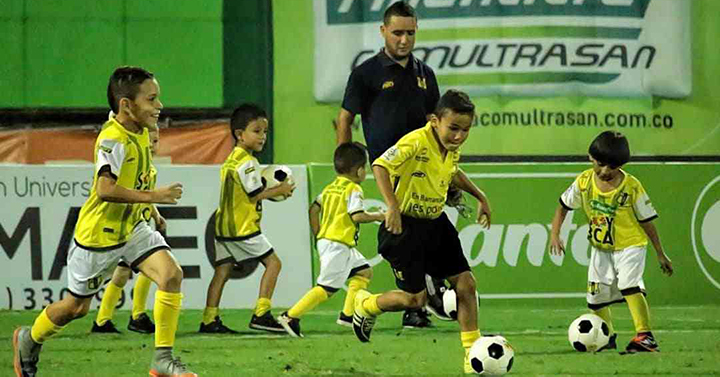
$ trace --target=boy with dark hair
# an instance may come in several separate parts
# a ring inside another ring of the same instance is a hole
[[[592,246],[590,262],[588,268],[588,288],[587,299],[588,307],[608,324],[611,333],[610,342],[602,349],[616,349],[616,334],[613,329],[610,304],[627,301],[637,334],[626,347],[626,352],[659,352],[658,345],[651,331],[649,320],[649,309],[646,299],[643,279],[648,239],[653,243],[662,271],[671,277],[673,271],[672,263],[663,250],[657,230],[652,221],[658,216],[648,196],[639,180],[620,168],[630,160],[630,149],[626,137],[619,132],[605,131],[596,137],[589,147],[589,157],[593,167],[581,173],[567,190],[562,194],[552,222],[550,253],[560,255],[564,253],[565,247],[560,237],[560,229],[568,211],[583,208],[589,222],[588,238]]]
[[[464,92],[450,90],[441,97],[435,114],[425,127],[411,132],[402,138],[372,164],[379,189],[388,207],[378,235],[378,252],[391,264],[399,290],[373,295],[363,289],[357,293],[353,324],[355,334],[363,343],[368,341],[377,316],[385,312],[424,307],[427,300],[425,274],[438,279],[447,279],[458,293],[458,320],[461,331],[461,341],[465,351],[465,372],[472,373],[467,355],[470,347],[480,336],[477,323],[477,296],[475,280],[462,250],[457,231],[443,211],[449,184],[453,183],[479,200],[477,221],[489,228],[491,211],[486,196],[458,167],[460,157],[459,148],[466,140],[475,118],[475,107]]]
[[[299,324],[301,316],[326,300],[341,288],[344,282],[348,279],[348,289],[343,310],[338,319],[338,323],[344,325],[349,322],[352,327],[352,316],[355,298],[358,291],[367,287],[372,276],[372,270],[368,262],[356,248],[359,235],[359,224],[384,220],[384,215],[379,212],[368,213],[364,209],[362,183],[366,177],[367,154],[365,147],[356,142],[342,144],[336,148],[334,156],[334,167],[338,177],[324,189],[311,206],[309,212],[311,228],[317,239],[317,248],[321,264],[316,286],[308,292],[291,308],[280,316],[278,320],[288,333],[295,337],[302,337]]]
[[[262,150],[267,139],[268,121],[265,111],[253,104],[243,104],[233,111],[230,124],[231,133],[237,144],[221,168],[220,178],[221,184],[220,204],[215,216],[215,250],[214,275],[209,285],[204,313],[199,332],[204,333],[238,333],[223,325],[219,315],[219,304],[225,284],[228,280],[234,264],[250,259],[257,259],[265,266],[265,271],[261,279],[258,300],[249,325],[251,329],[275,332],[285,332],[283,328],[271,314],[271,300],[281,267],[281,262],[265,235],[261,233],[260,224],[262,212],[262,200],[279,195],[291,196],[295,185],[285,181],[273,188],[266,188],[261,178],[259,164],[253,154]]]
[[[143,212],[150,203],[176,204],[182,194],[182,185],[178,183],[150,190],[150,145],[147,128],[155,128],[163,106],[159,99],[160,87],[152,73],[137,67],[122,67],[115,70],[110,78],[107,90],[109,105],[117,115],[106,122],[95,143],[95,173],[90,196],[81,209],[75,231],[73,243],[68,252],[68,289],[71,294],[44,309],[31,327],[19,327],[13,336],[15,373],[17,377],[31,377],[36,375],[40,350],[45,341],[62,330],[68,323],[87,314],[92,299],[121,260],[139,270],[158,285],[153,312],[156,324],[154,357],[149,372],[153,377],[198,377],[190,371],[172,353],[182,300],[181,285],[182,271],[161,234],[151,228],[143,218]]]

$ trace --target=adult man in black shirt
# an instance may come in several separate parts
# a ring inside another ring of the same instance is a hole
[[[351,126],[356,114],[360,114],[371,163],[406,134],[425,125],[433,112],[439,99],[439,91],[437,81],[433,70],[423,62],[412,55],[417,28],[417,19],[414,9],[405,2],[396,2],[386,10],[380,30],[385,42],[385,47],[377,54],[353,69],[348,81],[343,102],[336,123],[337,145],[352,141]],[[403,326],[413,328],[428,327],[432,324],[424,310],[407,310],[403,316]]]

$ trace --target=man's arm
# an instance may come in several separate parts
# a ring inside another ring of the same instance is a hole
[[[335,123],[336,137],[336,144],[338,145],[349,142],[352,142],[352,132],[351,127],[356,115],[343,108],[341,108],[338,115]]]

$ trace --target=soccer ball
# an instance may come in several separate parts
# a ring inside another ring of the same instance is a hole
[[[598,316],[593,314],[583,314],[572,322],[568,331],[568,338],[570,343],[574,349],[580,352],[595,352],[600,348],[608,344],[609,340],[609,328],[606,322]]]
[[[500,336],[486,336],[478,339],[472,346],[469,352],[470,363],[473,370],[478,374],[494,376],[504,375],[509,372],[512,367],[514,359],[514,351],[512,347],[504,337]]]
[[[284,165],[270,165],[261,170],[261,175],[262,181],[266,188],[273,188],[277,186],[282,182],[286,180],[291,184],[294,182],[292,172],[290,168]],[[289,196],[279,195],[278,196],[267,198],[272,201],[277,202],[286,200]]]
[[[443,294],[442,298],[443,302],[443,309],[447,317],[449,317],[453,320],[457,320],[457,297],[456,293],[454,289],[447,289]]]
[[[231,272],[231,277],[235,279],[242,279],[248,277],[256,271],[259,264],[259,259],[255,258],[251,258],[238,262],[234,263],[233,268]]]

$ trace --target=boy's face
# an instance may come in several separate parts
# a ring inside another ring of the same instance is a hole
[[[415,18],[409,17],[391,16],[388,25],[381,25],[381,33],[385,41],[385,49],[388,54],[396,60],[402,60],[408,57],[414,47],[415,41],[415,36],[417,29],[417,24]]]
[[[622,166],[614,167],[602,162],[596,161],[592,156],[588,156],[593,165],[593,169],[596,176],[601,180],[606,182],[610,182],[621,174],[620,170]]]
[[[127,106],[126,109],[128,117],[137,125],[142,128],[155,128],[157,124],[163,106],[159,99],[160,91],[158,82],[154,78],[145,80],[139,87],[139,92],[133,101],[127,98],[123,98],[120,102],[126,102]],[[120,111],[123,111],[122,105]]]
[[[259,118],[249,122],[247,126],[238,136],[238,141],[245,149],[260,152],[262,150],[267,139],[268,125],[268,120],[265,118]]]
[[[154,157],[158,152],[159,148],[159,130],[160,129],[156,128],[155,129],[149,132],[150,146],[151,153]]]
[[[433,116],[432,121],[432,125],[435,129],[441,144],[447,151],[456,151],[466,140],[469,134],[470,129],[472,125],[473,119],[472,115],[468,114],[455,113],[451,110],[447,110],[440,118]]]

